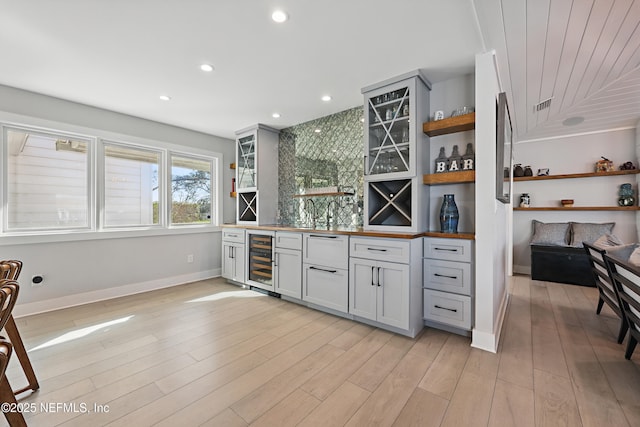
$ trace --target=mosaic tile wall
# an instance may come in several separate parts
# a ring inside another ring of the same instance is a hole
[[[279,155],[279,223],[321,227],[332,226],[353,227],[362,225],[363,188],[363,139],[362,106],[283,129],[280,134]],[[308,197],[297,198],[293,196],[304,193],[305,189],[335,186],[354,192],[354,196]]]

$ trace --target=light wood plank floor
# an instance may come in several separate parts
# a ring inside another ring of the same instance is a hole
[[[519,275],[510,284],[511,298],[498,354],[470,348],[470,339],[428,328],[414,340],[228,285],[220,278],[19,319],[18,324],[41,384],[41,391],[23,396],[20,401],[36,410],[25,414],[29,426],[142,426],[151,425],[174,426],[501,426],[640,426],[640,350],[629,362],[623,358],[624,346],[616,344],[617,318],[605,307],[601,316],[595,315],[596,289],[534,281]],[[17,389],[26,382],[13,357],[7,376]]]

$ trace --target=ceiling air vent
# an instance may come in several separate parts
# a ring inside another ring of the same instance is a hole
[[[534,106],[534,112],[538,112],[548,108],[550,107],[551,101],[553,99],[552,97],[540,102]]]

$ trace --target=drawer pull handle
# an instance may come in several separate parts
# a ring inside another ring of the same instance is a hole
[[[308,268],[315,270],[323,271],[326,272],[331,273],[335,273],[338,271],[336,270],[331,270],[317,267],[311,266]]]
[[[458,252],[458,250],[457,249],[441,248],[435,247],[434,249],[438,251],[445,251],[454,252]]]
[[[232,237],[238,237],[238,235],[236,234],[229,234],[231,233],[227,234],[227,236]]]
[[[440,305],[434,305],[435,308],[447,310],[453,312],[457,312],[457,309],[453,309],[439,306]]]
[[[373,251],[386,252],[387,250],[387,249],[371,248],[370,247],[366,249],[369,251]]]
[[[452,276],[444,275],[436,273],[434,273],[434,276],[439,277],[443,277],[453,279],[457,279],[457,276]]]
[[[319,235],[311,234],[310,237],[315,238],[321,238],[332,239],[336,239],[337,237],[338,236],[328,235]]]

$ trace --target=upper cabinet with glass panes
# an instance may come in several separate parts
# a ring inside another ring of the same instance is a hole
[[[425,110],[428,118],[430,82],[418,71],[403,75],[391,81],[386,81],[363,89],[365,104],[365,129],[364,133],[365,141],[365,176],[369,179],[389,179],[413,177],[420,172],[416,169],[421,167],[422,160],[418,152],[417,140],[423,138],[419,126]]]
[[[251,131],[248,135],[237,138],[237,180],[236,185],[237,189],[249,189],[257,187],[256,180],[256,133]]]

